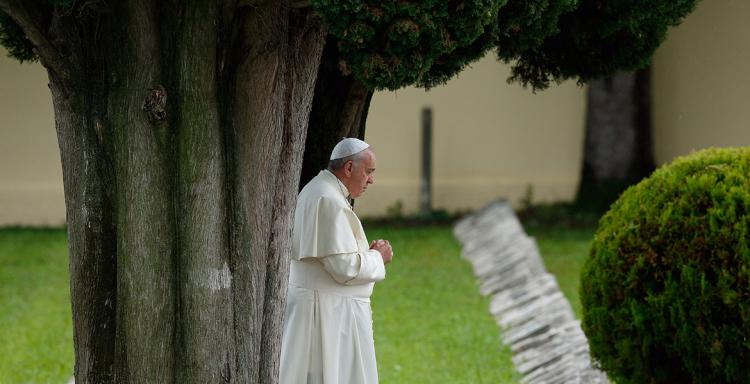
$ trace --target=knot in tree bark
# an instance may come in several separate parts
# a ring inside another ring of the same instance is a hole
[[[144,101],[142,108],[151,123],[156,123],[166,119],[166,110],[165,110],[167,95],[165,88],[158,84],[156,87],[150,89],[148,95]]]

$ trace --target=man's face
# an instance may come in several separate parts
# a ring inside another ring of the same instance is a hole
[[[357,198],[363,194],[369,184],[374,183],[374,175],[376,164],[376,159],[373,151],[369,148],[364,151],[363,156],[359,161],[353,161],[352,163],[345,166],[351,173],[348,182],[345,184],[352,198]]]

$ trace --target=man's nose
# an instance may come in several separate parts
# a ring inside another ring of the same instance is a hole
[[[373,184],[374,182],[374,176],[369,176],[367,182],[369,184]]]

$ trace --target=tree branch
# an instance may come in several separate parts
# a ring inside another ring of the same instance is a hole
[[[52,43],[46,31],[45,24],[45,20],[52,19],[51,10],[47,8],[37,0],[0,0],[0,9],[9,15],[21,28],[25,34],[27,39],[35,46],[37,53],[43,65],[61,75],[63,74],[63,69],[61,61],[63,58],[59,51]]]

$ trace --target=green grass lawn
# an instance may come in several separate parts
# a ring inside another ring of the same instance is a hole
[[[519,378],[512,367],[509,351],[500,344],[499,330],[488,311],[489,299],[481,297],[469,263],[459,257],[460,249],[448,226],[409,228],[366,227],[369,239],[385,238],[391,240],[395,253],[394,262],[389,266],[386,280],[376,286],[372,304],[380,378],[383,384],[406,383],[516,383]],[[73,355],[66,241],[64,230],[0,229],[0,357],[0,383],[65,383],[72,373]],[[593,232],[589,230],[549,229],[531,229],[530,234],[536,237],[548,269],[557,276],[561,289],[572,302],[576,313],[581,314],[577,298],[578,274]]]
[[[66,383],[73,371],[73,354],[68,265],[65,231],[59,230],[1,229],[0,237],[0,383]]]
[[[570,302],[577,318],[581,318],[581,307],[578,292],[580,284],[580,271],[584,261],[588,254],[591,240],[593,240],[594,228],[579,229],[555,228],[551,229],[529,228],[527,232],[536,239],[547,270],[555,276],[562,292]]]
[[[509,350],[501,345],[499,329],[488,311],[489,300],[479,295],[477,282],[472,274],[470,264],[459,257],[460,249],[449,227],[427,227],[421,228],[367,230],[369,239],[384,238],[390,240],[395,253],[393,262],[388,266],[386,280],[376,285],[372,300],[374,329],[380,379],[383,384],[413,383],[515,383],[519,377],[512,366]]]

